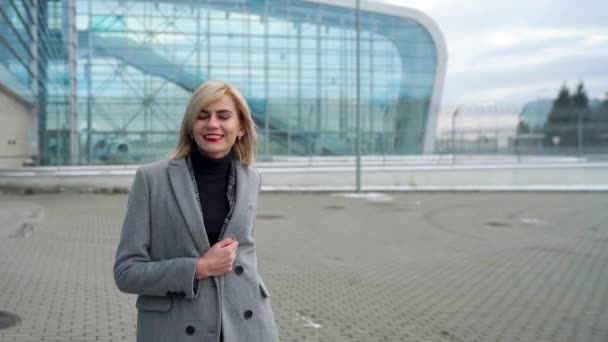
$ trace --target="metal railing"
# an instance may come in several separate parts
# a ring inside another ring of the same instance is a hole
[[[470,107],[444,108],[439,118],[433,153],[423,154],[419,151],[399,151],[394,147],[398,132],[361,132],[360,151],[366,163],[389,165],[405,163],[435,165],[443,164],[569,162],[576,163],[608,160],[608,122],[584,121],[558,125],[546,125],[540,120],[534,123],[518,114],[518,108],[492,107]],[[341,163],[356,159],[355,130],[341,131],[304,132],[294,129],[285,131],[273,130],[268,135],[260,131],[258,163],[296,162],[296,164]],[[142,164],[161,159],[174,149],[178,132],[159,131],[125,132],[81,132],[79,165],[97,165]],[[36,160],[21,152],[9,154],[6,148],[0,155],[0,167],[37,164]],[[57,141],[50,141],[43,156],[49,165],[63,165],[51,159],[67,151],[67,145],[58,138],[69,135],[57,134]],[[87,148],[86,141],[90,135],[92,144]]]

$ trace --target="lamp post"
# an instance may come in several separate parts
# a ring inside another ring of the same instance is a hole
[[[577,157],[579,161],[581,160],[583,153],[583,116],[582,118],[583,113],[583,109],[577,108]]]
[[[455,126],[456,118],[460,111],[460,107],[457,107],[455,111],[453,112],[452,117],[451,137],[452,158],[452,164],[455,164],[455,156],[456,152],[455,143]]]
[[[521,115],[523,110],[520,110],[518,114],[515,136],[515,151],[517,158],[517,163],[519,164],[521,163],[520,144],[520,129],[522,129],[522,122]]]
[[[360,120],[361,122],[360,113],[360,0],[356,0],[356,71],[356,140],[356,192],[362,192],[361,185],[361,133]]]
[[[534,125],[538,123],[540,128],[540,132],[536,134],[541,134],[546,135],[545,125],[548,118],[546,115],[542,121],[542,125],[539,119],[540,115],[541,102],[543,99],[543,93],[550,98],[552,97],[548,93],[555,90],[549,87],[544,87],[536,91],[536,107],[535,122],[530,124],[530,129],[531,133],[534,133]],[[534,138],[536,144],[535,153],[544,153],[542,145],[539,139]]]

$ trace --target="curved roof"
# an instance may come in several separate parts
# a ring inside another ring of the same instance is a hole
[[[437,57],[437,64],[435,72],[435,76],[426,126],[425,139],[423,149],[423,153],[432,153],[434,150],[434,141],[444,80],[447,62],[447,47],[443,36],[439,28],[431,18],[422,12],[411,8],[403,7],[368,1],[360,1],[360,10],[367,12],[400,17],[416,22],[428,32],[435,45]],[[341,0],[304,0],[307,2],[333,6],[341,8],[356,9],[356,0],[351,0],[347,1]],[[401,53],[404,51],[402,42],[392,40],[387,34],[386,38],[394,43],[397,49]]]

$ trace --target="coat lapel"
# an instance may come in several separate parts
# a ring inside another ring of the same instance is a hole
[[[202,216],[200,213],[191,178],[184,158],[170,161],[169,174],[170,180],[175,197],[195,243],[201,255],[205,251],[210,247],[205,228]]]
[[[243,165],[239,162],[236,162],[236,199],[232,215],[225,229],[220,236],[220,240],[230,235],[234,229],[242,225],[241,220],[246,217],[244,210],[248,210],[247,202],[249,201],[247,194],[252,188],[252,179],[250,179],[249,173],[245,170]]]

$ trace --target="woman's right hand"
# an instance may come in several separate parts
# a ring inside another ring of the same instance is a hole
[[[231,236],[214,244],[204,255],[197,260],[195,277],[198,279],[206,278],[212,276],[218,276],[231,271],[234,262],[236,258],[236,251],[238,246],[238,242],[235,238]]]

